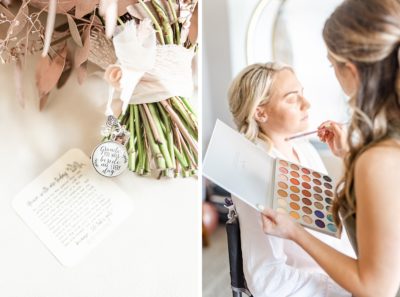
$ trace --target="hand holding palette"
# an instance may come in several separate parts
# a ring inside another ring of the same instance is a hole
[[[328,176],[282,159],[276,159],[273,207],[276,211],[289,214],[294,220],[298,221],[302,225],[329,235],[338,236],[338,231],[333,221],[331,210],[333,199],[333,180]]]
[[[285,160],[272,158],[263,150],[247,139],[242,135],[221,122],[217,120],[203,163],[203,175],[228,191],[258,211],[260,205],[274,209],[279,212],[285,212],[302,225],[312,229],[335,237],[339,237],[331,212],[331,208],[333,200],[333,180],[328,176]]]

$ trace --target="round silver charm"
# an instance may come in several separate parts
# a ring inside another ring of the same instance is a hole
[[[117,176],[123,172],[127,168],[128,164],[128,155],[125,146],[117,142],[113,141],[108,141],[98,145],[94,150],[91,157],[93,166],[98,173],[104,176],[109,177],[113,177]]]

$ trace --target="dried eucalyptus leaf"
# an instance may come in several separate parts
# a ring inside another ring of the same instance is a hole
[[[40,100],[40,109],[42,109],[46,103],[47,99],[46,95],[54,88],[59,80],[64,68],[67,54],[67,46],[66,45],[51,59],[48,55],[45,57],[40,59],[37,65],[36,72],[36,83],[39,94]]]
[[[76,70],[77,72],[78,83],[81,84],[83,83],[87,76],[87,62],[85,62]]]
[[[68,12],[74,8],[80,0],[57,0],[57,8],[56,12],[59,13],[63,13]],[[47,11],[49,0],[30,0],[29,4],[40,9],[44,9]]]
[[[72,72],[72,68],[70,66],[69,68],[65,68],[57,84],[57,89],[59,89],[63,87],[68,80]]]
[[[82,37],[83,41],[83,45],[81,48],[77,48],[75,53],[74,60],[74,68],[78,68],[84,63],[87,61],[89,54],[91,41],[90,43],[90,34],[91,26],[86,26],[83,33]]]
[[[70,31],[72,38],[79,47],[83,47],[83,46],[79,31],[75,22],[71,16],[72,15],[67,14],[68,23]]]
[[[75,15],[76,17],[81,18],[87,14],[88,14],[94,11],[96,7],[99,3],[99,0],[87,0],[85,1],[77,1],[77,3],[75,9]]]
[[[43,110],[44,107],[47,103],[49,95],[49,93],[45,94],[41,96],[40,95],[39,108],[40,111]]]
[[[97,25],[102,26],[102,22],[98,16],[94,14],[93,14],[90,19],[93,23],[95,25]]]
[[[83,84],[82,83],[86,77],[87,73],[86,68],[87,70],[87,61],[88,59],[91,46],[91,42],[90,37],[91,26],[87,26],[84,31],[83,36],[82,34],[83,42],[83,47],[81,48],[77,48],[75,53],[74,62],[74,68],[75,68],[77,72],[77,76],[79,84]]]

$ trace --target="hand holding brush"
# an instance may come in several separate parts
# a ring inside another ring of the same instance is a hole
[[[338,123],[333,121],[326,121],[319,126],[317,131],[319,137],[321,141],[327,143],[332,152],[335,156],[343,158],[349,150],[347,139],[347,130],[345,124]]]
[[[325,121],[319,126],[317,130],[299,134],[285,139],[287,141],[307,136],[313,134],[317,133],[318,136],[322,142],[327,143],[333,154],[339,157],[343,157],[348,152],[347,135],[347,131],[345,127],[346,123],[339,123],[332,121]]]

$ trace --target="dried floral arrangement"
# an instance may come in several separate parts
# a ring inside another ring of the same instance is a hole
[[[104,77],[110,88],[110,94],[106,114],[112,114],[111,103],[114,98],[122,98],[122,111],[118,119],[122,127],[130,133],[129,141],[125,144],[129,155],[128,169],[140,175],[147,175],[154,171],[159,176],[192,176],[197,174],[198,154],[197,142],[198,138],[198,127],[196,115],[187,98],[193,86],[191,68],[192,59],[197,47],[197,21],[196,16],[197,0],[89,0],[85,1],[71,0],[26,0],[22,1],[2,0],[0,4],[0,32],[4,32],[0,38],[0,59],[2,63],[12,63],[15,67],[15,77],[18,101],[24,106],[24,97],[22,87],[22,71],[27,56],[42,52],[42,57],[38,62],[36,68],[36,83],[39,95],[40,109],[44,109],[51,89],[62,87],[68,79],[72,71],[76,71],[79,84],[83,83],[88,74],[88,66],[91,62],[104,72]],[[102,129],[103,141],[109,140],[113,132],[109,128]]]

